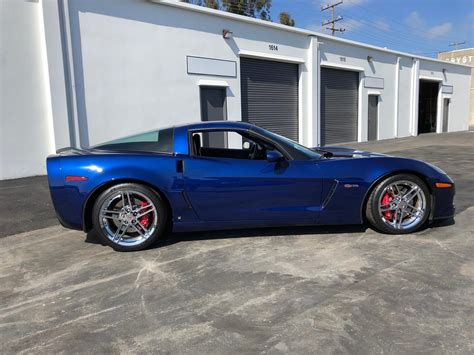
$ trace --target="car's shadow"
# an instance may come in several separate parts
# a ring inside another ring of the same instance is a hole
[[[292,226],[292,227],[240,229],[229,230],[209,231],[178,233],[166,233],[165,237],[149,248],[151,249],[160,248],[183,242],[218,239],[257,237],[274,237],[294,235],[315,235],[338,234],[365,233],[370,228],[366,225],[345,225],[341,226]],[[422,232],[432,228],[440,228],[450,226],[455,224],[454,218],[444,220],[436,221],[422,228],[419,232]],[[104,245],[95,234],[92,230],[86,237],[85,242],[95,244]]]
[[[177,233],[167,232],[165,236],[149,248],[151,249],[158,248],[167,246],[182,242],[205,240],[237,238],[258,237],[274,237],[294,235],[308,235],[317,234],[321,235],[328,234],[357,233],[363,233],[369,228],[365,225],[346,225],[342,226],[306,226],[276,227],[245,229],[222,230],[214,231],[185,232]],[[94,231],[89,231],[84,242],[95,244],[105,245],[99,240]]]

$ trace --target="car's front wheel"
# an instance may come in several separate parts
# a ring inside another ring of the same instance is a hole
[[[96,201],[93,210],[92,218],[95,232],[104,242],[113,248],[118,251],[135,251],[144,249],[152,244],[163,235],[167,218],[167,212],[166,207],[161,197],[151,189],[142,185],[131,183],[126,183],[113,186],[103,192]]]
[[[400,174],[386,178],[382,181],[374,188],[369,197],[366,206],[366,217],[370,224],[376,229],[382,232],[390,234],[405,234],[413,232],[420,229],[426,222],[429,216],[431,209],[431,197],[430,192],[426,184],[417,176],[405,174]]]

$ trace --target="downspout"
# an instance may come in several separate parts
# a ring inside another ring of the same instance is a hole
[[[61,38],[61,43],[63,62],[63,66],[65,82],[66,102],[66,107],[68,116],[69,138],[71,147],[78,148],[78,144],[79,140],[77,126],[78,128],[77,120],[75,98],[75,91],[74,78],[72,68],[72,60],[70,56],[70,49],[71,47],[70,38],[69,19],[67,5],[67,0],[57,0],[58,5],[59,23]]]

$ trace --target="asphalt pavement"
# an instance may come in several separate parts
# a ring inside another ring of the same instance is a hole
[[[10,236],[0,239],[0,353],[127,353],[131,352],[194,353],[218,354],[243,352],[284,353],[474,353],[474,223],[474,132],[463,132],[352,145],[359,148],[417,158],[437,164],[456,180],[457,188],[457,214],[453,223],[438,224],[413,235],[391,236],[379,234],[364,226],[280,228],[218,232],[190,233],[171,235],[150,250],[134,253],[118,253],[97,243],[93,235],[65,229],[57,225],[50,207],[44,177],[28,184],[28,180],[0,183],[0,198],[13,206],[7,210],[3,203],[0,224],[10,223]]]

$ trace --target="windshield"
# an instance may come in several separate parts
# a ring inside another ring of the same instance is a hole
[[[131,151],[148,152],[167,153],[172,154],[173,152],[174,128],[166,128],[168,129],[157,130],[121,138],[91,147],[94,149],[122,151]]]
[[[290,146],[293,150],[295,150],[299,153],[298,155],[302,155],[307,159],[320,159],[322,155],[292,140],[288,138],[272,132],[268,131],[267,130],[267,134],[274,140],[286,146]]]

